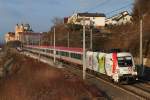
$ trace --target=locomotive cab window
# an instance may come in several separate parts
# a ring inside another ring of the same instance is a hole
[[[118,57],[118,63],[119,67],[126,67],[133,66],[132,59],[132,57]]]

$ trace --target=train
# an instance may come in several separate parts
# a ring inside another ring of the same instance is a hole
[[[114,82],[118,83],[123,81],[138,80],[137,73],[137,69],[134,62],[132,54],[130,52],[122,51],[114,51],[110,52],[98,51],[86,51],[86,66],[87,70],[91,70],[98,73],[103,74],[110,77]],[[57,47],[57,45],[54,49],[54,46],[40,46],[30,45],[26,45],[25,47],[24,45],[24,50],[34,53],[36,53],[40,54],[44,56],[50,57],[54,57],[54,53],[56,58],[56,59],[67,62],[79,65],[82,65],[83,63],[83,59],[82,61],[83,55],[83,49],[81,48],[75,48],[61,47]]]

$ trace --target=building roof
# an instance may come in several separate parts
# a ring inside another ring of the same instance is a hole
[[[114,19],[117,21],[118,21],[123,18],[127,16],[128,16],[128,14],[124,14],[126,15],[123,15],[117,18]]]
[[[9,32],[7,33],[10,37],[14,37],[15,35],[15,33],[13,32]]]
[[[77,13],[78,17],[79,16],[92,17],[106,17],[105,14],[101,13]]]
[[[113,16],[109,18],[106,19],[110,19],[118,21],[123,18],[129,15],[130,17],[131,15],[126,11],[124,11],[120,13]]]

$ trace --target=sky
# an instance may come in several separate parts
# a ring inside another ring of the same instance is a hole
[[[32,29],[36,32],[47,32],[50,28],[52,25],[52,21],[54,18],[55,17],[59,17],[61,18],[70,16],[75,12],[95,12],[102,13],[106,14],[107,17],[109,17],[122,11],[127,10],[130,12],[131,12],[133,2],[135,1],[133,0],[0,0],[0,41],[2,41],[5,33],[10,32],[14,32],[14,28],[16,24],[27,23],[31,25]]]

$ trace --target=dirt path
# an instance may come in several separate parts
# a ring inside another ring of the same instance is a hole
[[[18,57],[17,59],[16,57],[11,71],[7,76],[1,79],[0,80],[0,100],[94,100],[105,99],[104,97],[99,90],[95,87],[90,86],[85,83],[78,77],[62,69],[58,69],[53,67],[50,67],[46,64],[44,64],[30,58],[22,57]],[[99,98],[100,99],[95,99],[95,98]]]

